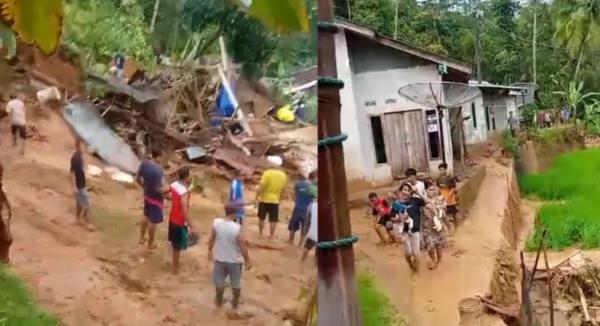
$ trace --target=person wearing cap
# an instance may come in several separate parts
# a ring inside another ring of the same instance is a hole
[[[264,223],[268,215],[270,226],[270,239],[274,238],[275,231],[279,218],[279,206],[282,195],[288,180],[286,173],[282,169],[282,159],[278,156],[270,156],[267,158],[273,167],[264,171],[256,195],[256,202],[258,202],[259,236],[263,236]]]
[[[225,288],[225,281],[229,277],[230,284],[232,289],[233,295],[232,305],[234,309],[238,309],[241,292],[241,285],[242,267],[244,262],[247,270],[251,268],[251,264],[245,238],[240,224],[236,222],[236,214],[240,208],[240,203],[229,202],[225,206],[225,218],[216,218],[213,223],[208,245],[208,259],[214,262],[213,271],[213,282],[216,288],[215,305],[218,307],[222,307]]]

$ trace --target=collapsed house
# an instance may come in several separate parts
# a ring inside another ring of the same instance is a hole
[[[317,127],[297,120],[285,123],[274,118],[273,109],[282,105],[268,88],[240,77],[233,63],[223,64],[221,58],[203,58],[197,61],[178,65],[161,65],[153,76],[148,76],[141,70],[134,70],[127,79],[82,73],[77,57],[69,57],[60,51],[50,56],[41,55],[34,47],[20,44],[17,53],[18,59],[5,66],[19,78],[29,80],[28,93],[49,87],[56,87],[62,92],[65,103],[59,107],[52,105],[70,125],[72,131],[85,141],[91,150],[108,164],[128,173],[134,173],[141,160],[154,148],[160,148],[163,152],[164,163],[169,173],[186,164],[208,164],[213,172],[229,178],[238,170],[249,180],[256,179],[268,165],[266,155],[281,155],[285,166],[292,172],[308,167],[313,170],[317,165]],[[35,130],[28,130],[28,134],[35,134]],[[63,71],[69,78],[62,78]],[[223,110],[224,102],[228,107]]]

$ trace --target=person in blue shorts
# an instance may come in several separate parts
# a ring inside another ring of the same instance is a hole
[[[311,180],[316,175],[313,171],[310,176],[304,175],[302,177],[296,184],[294,188],[295,190],[295,205],[288,225],[289,235],[288,244],[293,244],[296,232],[300,230],[301,234],[299,245],[301,246],[308,231],[308,227],[310,222],[309,213],[309,207],[313,201],[314,197],[314,194],[310,192],[310,188],[313,184]]]
[[[161,156],[161,152],[157,149],[152,149],[152,159],[148,159],[142,162],[139,168],[136,179],[138,183],[144,190],[144,217],[141,222],[139,243],[144,244],[146,240],[145,238],[146,230],[148,231],[148,249],[154,249],[158,246],[154,242],[155,234],[157,225],[163,222],[164,195],[170,190],[163,185],[164,174],[162,168],[159,164]]]
[[[231,183],[230,188],[230,194],[229,198],[230,202],[235,203],[244,203],[244,192],[243,175],[241,171],[237,171]],[[241,225],[243,225],[243,220],[245,216],[245,210],[243,205],[237,205],[240,207],[236,213],[236,221]]]

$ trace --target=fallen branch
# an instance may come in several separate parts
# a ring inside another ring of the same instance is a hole
[[[587,301],[583,292],[583,291],[579,285],[577,284],[576,286],[578,290],[583,313],[584,313],[586,323],[587,322],[591,322],[591,319],[588,308]]]

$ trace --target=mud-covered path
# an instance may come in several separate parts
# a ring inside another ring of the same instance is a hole
[[[364,208],[352,211],[354,229],[363,236],[357,247],[357,256],[360,261],[359,266],[369,269],[373,272],[380,287],[388,296],[401,315],[406,319],[411,326],[442,326],[459,324],[458,301],[466,297],[487,293],[494,268],[495,252],[503,242],[502,223],[508,195],[507,175],[512,172],[509,168],[496,163],[493,158],[484,162],[487,168],[487,173],[473,206],[466,219],[450,240],[450,246],[444,252],[443,260],[436,270],[427,270],[427,260],[424,252],[421,261],[421,271],[419,275],[412,275],[404,259],[402,246],[379,247],[375,245],[376,239],[374,232],[369,230],[369,219],[364,218]]]

